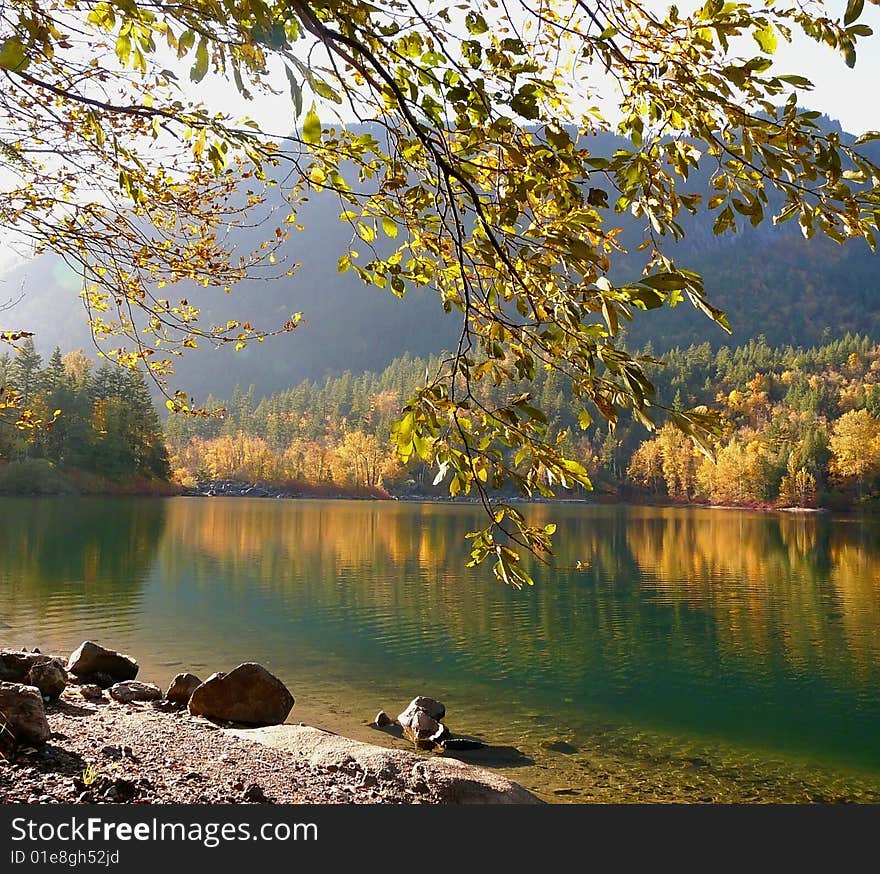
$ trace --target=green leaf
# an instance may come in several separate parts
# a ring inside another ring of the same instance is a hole
[[[880,140],[880,131],[872,131],[874,130],[866,132],[855,141],[856,146],[862,145],[868,142]]]
[[[313,89],[316,94],[337,104],[342,103],[342,98],[337,91],[332,88],[327,82],[322,79],[315,78],[311,83]]]
[[[289,85],[291,97],[294,103],[295,115],[298,119],[302,112],[302,89],[300,83],[295,76],[293,72],[289,67],[285,67],[285,70]]]
[[[864,0],[849,0],[844,17],[844,24],[847,26],[853,23],[860,17],[864,7]]]
[[[321,123],[313,105],[307,114],[303,124],[302,138],[306,143],[314,145],[320,142],[322,133]]]
[[[473,35],[480,35],[488,31],[488,25],[481,14],[474,12],[468,12],[465,19],[466,26],[469,32]]]
[[[389,217],[383,215],[381,222],[384,233],[390,238],[396,238],[398,235],[398,225]]]
[[[195,42],[195,32],[191,30],[184,31],[178,40],[178,58],[182,58],[193,46]]]
[[[753,36],[760,47],[766,54],[774,54],[778,46],[778,42],[773,26],[769,24],[753,32]]]
[[[208,70],[209,60],[207,42],[203,37],[200,41],[196,50],[196,61],[190,72],[190,77],[191,81],[198,83],[204,78]]]
[[[23,70],[28,66],[29,62],[24,46],[20,40],[16,37],[10,37],[4,41],[0,49],[0,68],[14,72],[19,72]]]

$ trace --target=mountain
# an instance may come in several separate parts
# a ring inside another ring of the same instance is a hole
[[[235,384],[254,384],[259,395],[333,372],[379,370],[403,352],[426,356],[454,345],[460,328],[456,314],[446,315],[431,291],[411,291],[402,301],[384,290],[362,285],[353,273],[339,274],[335,266],[348,241],[347,229],[338,221],[339,203],[333,194],[314,195],[298,217],[306,230],[294,234],[282,251],[287,261],[303,264],[293,277],[244,283],[230,295],[209,288],[183,292],[215,321],[241,317],[258,327],[281,323],[294,312],[302,312],[306,321],[293,332],[233,354],[229,347],[194,351],[179,361],[173,384],[201,398],[209,392],[227,396]],[[850,331],[880,335],[880,263],[862,240],[842,246],[825,239],[804,240],[795,222],[775,227],[769,222],[734,236],[715,237],[704,217],[687,219],[688,237],[671,248],[680,264],[702,272],[711,301],[726,311],[735,330],[733,339],[687,304],[637,316],[628,334],[633,345],[651,341],[656,351],[709,339],[714,345],[741,344],[762,334],[774,345],[806,345]],[[38,348],[46,354],[54,346],[92,349],[84,311],[78,299],[79,280],[58,258],[44,256],[8,272],[0,286],[0,301],[24,295],[12,309],[2,314],[4,326],[35,330]],[[623,241],[635,241],[640,231],[632,219],[620,215]],[[634,255],[617,267],[618,277],[637,276],[641,264]],[[607,134],[593,142],[596,153],[624,144]],[[687,190],[708,191],[709,179],[705,173],[692,176]],[[840,130],[836,123],[824,118],[825,127]]]

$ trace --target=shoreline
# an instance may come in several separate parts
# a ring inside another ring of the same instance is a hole
[[[397,804],[542,803],[532,793],[501,775],[467,763],[451,755],[390,748],[360,741],[303,723],[287,722],[260,728],[194,714],[196,709],[167,699],[121,701],[71,675],[57,699],[43,698],[48,738],[42,743],[6,743],[0,758],[0,803],[126,803]],[[24,683],[25,695],[40,691]],[[28,653],[3,650],[6,657]],[[3,682],[5,695],[15,683]]]
[[[289,492],[255,483],[242,485],[242,489],[237,493],[231,491],[212,493],[172,484],[165,491],[123,489],[119,491],[106,490],[90,492],[11,492],[0,490],[0,498],[22,498],[29,499],[70,497],[81,498],[206,498],[255,499],[259,500],[396,502],[410,504],[440,504],[454,506],[480,506],[480,498],[465,496],[456,498],[423,494],[393,494],[345,493],[341,492],[325,493]],[[769,514],[782,513],[816,515],[831,514],[839,515],[868,514],[875,512],[871,508],[845,507],[804,507],[790,506],[718,504],[689,501],[635,500],[631,497],[603,495],[602,499],[557,497],[553,498],[527,498],[519,496],[497,497],[497,502],[530,505],[568,505],[592,507],[640,507],[660,509],[686,509],[725,510]]]

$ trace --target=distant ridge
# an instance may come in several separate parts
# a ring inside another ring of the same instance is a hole
[[[349,239],[338,219],[339,203],[333,194],[317,194],[299,214],[306,231],[294,234],[283,250],[288,261],[303,263],[295,276],[268,282],[248,282],[228,296],[214,289],[192,294],[213,321],[242,316],[256,325],[279,324],[297,310],[308,320],[293,333],[238,352],[201,349],[180,360],[173,387],[181,387],[201,398],[209,392],[228,396],[233,386],[254,384],[259,395],[332,373],[380,370],[400,354],[428,355],[453,346],[460,326],[455,314],[446,317],[431,291],[414,291],[401,301],[385,291],[363,285],[352,273],[339,274],[335,266]],[[763,334],[772,345],[808,345],[852,331],[880,335],[880,261],[861,240],[840,246],[826,239],[804,240],[795,221],[774,228],[770,221],[733,237],[715,237],[700,216],[686,219],[687,240],[670,248],[682,265],[702,271],[712,302],[727,311],[736,333],[731,338],[686,304],[638,318],[631,328],[631,343],[651,341],[656,351],[705,340],[717,345],[739,345]],[[78,294],[78,277],[54,256],[45,256],[7,272],[0,287],[0,301],[25,295],[13,309],[3,314],[3,326],[35,330],[38,348],[45,354],[54,346],[91,348],[90,336]],[[620,215],[623,241],[636,239],[639,229],[631,218]],[[617,274],[639,274],[640,262],[634,257],[618,262]],[[625,144],[610,135],[595,136],[596,152]],[[708,191],[708,176],[702,172],[684,186],[691,191]],[[838,123],[825,118],[819,121],[827,129],[840,130]]]

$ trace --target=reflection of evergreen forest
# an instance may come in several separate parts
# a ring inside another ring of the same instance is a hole
[[[68,643],[72,646],[84,639],[86,623],[92,628],[101,627],[111,639],[139,622],[145,579],[153,567],[165,524],[165,507],[161,501],[140,499],[107,502],[91,498],[0,498],[0,642],[5,646],[31,646],[60,629],[69,630]],[[27,626],[23,636],[8,637],[2,626],[10,623],[15,628],[20,622]]]

